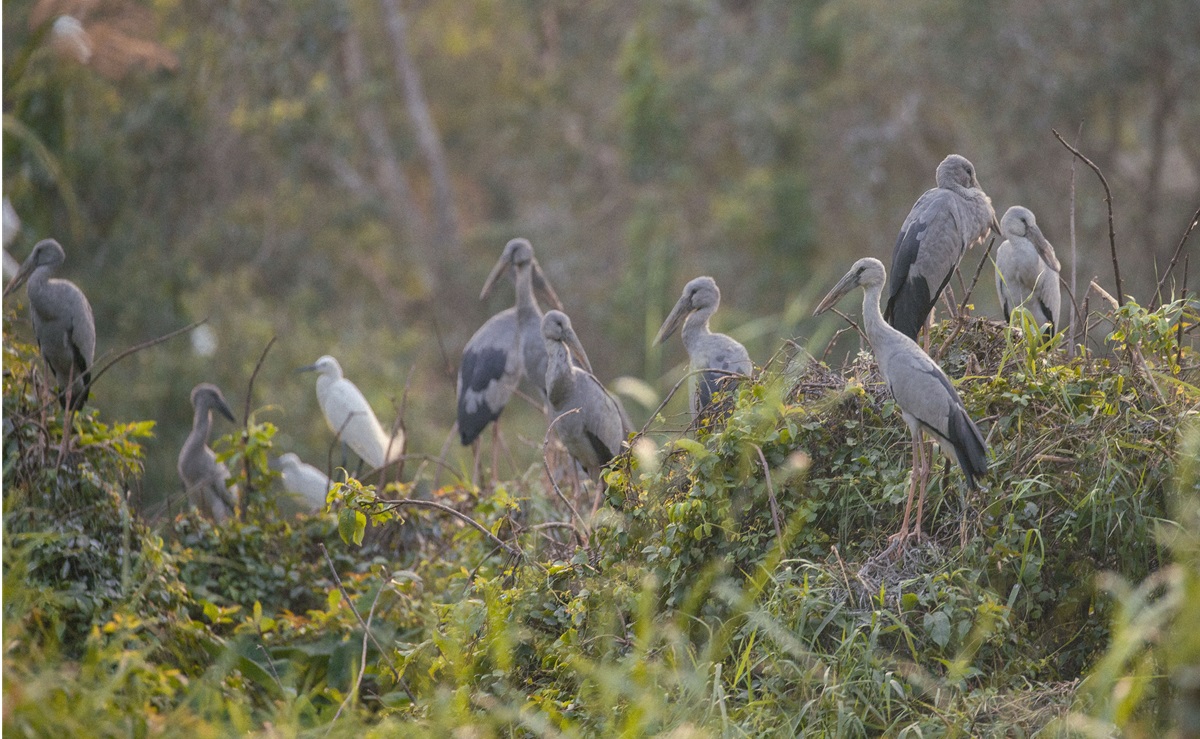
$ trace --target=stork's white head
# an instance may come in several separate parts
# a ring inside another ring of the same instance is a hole
[[[5,295],[24,284],[38,268],[47,267],[51,269],[51,273],[65,262],[65,253],[62,246],[54,239],[48,238],[39,242],[21,266],[17,274],[4,290]]]
[[[882,287],[886,280],[886,271],[883,265],[878,259],[867,257],[858,260],[836,285],[822,300],[814,311],[814,315],[820,315],[833,307],[842,296],[857,287],[869,288],[874,287]]]

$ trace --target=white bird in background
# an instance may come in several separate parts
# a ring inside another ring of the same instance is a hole
[[[361,391],[350,381],[344,378],[341,367],[334,357],[325,354],[312,364],[297,371],[316,371],[320,373],[316,383],[316,391],[320,407],[331,430],[365,462],[373,469],[378,469],[399,459],[403,454],[405,442],[403,433],[398,429],[395,437],[391,437],[386,433]]]
[[[1034,215],[1029,209],[1021,206],[1012,206],[1005,213],[999,225],[1005,240],[999,247],[996,257],[996,287],[1006,321],[1010,321],[1012,311],[1017,307],[1025,307],[1031,312],[1038,326],[1048,325],[1051,336],[1059,329],[1061,300],[1059,285],[1059,273],[1061,266],[1052,246],[1041,232]]]
[[[194,407],[193,427],[180,452],[177,464],[178,473],[185,486],[188,498],[201,514],[212,519],[218,524],[222,524],[234,515],[238,499],[238,489],[225,486],[231,474],[226,466],[217,460],[214,452],[207,446],[212,419],[212,411],[216,410],[231,422],[235,421],[233,413],[218,387],[208,383],[201,383],[194,388],[191,394],[191,401]]]
[[[322,510],[326,504],[327,495],[333,484],[329,477],[316,467],[304,462],[294,453],[286,453],[278,458],[271,466],[280,470],[283,487],[290,493],[300,497],[312,511]]]

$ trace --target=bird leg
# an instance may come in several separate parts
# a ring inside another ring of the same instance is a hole
[[[439,487],[441,473],[444,467],[444,462],[452,440],[458,431],[457,421],[452,427],[443,444],[438,460],[437,468],[433,480],[433,486],[435,490]]]
[[[920,542],[922,535],[922,526],[923,506],[927,490],[929,473],[931,468],[932,448],[923,440],[918,442],[917,448],[920,461],[920,471],[916,520],[912,535]]]
[[[910,475],[910,484],[900,531],[888,538],[890,543],[887,551],[894,551],[898,553],[905,546],[909,533],[909,522],[914,495],[917,490],[920,462],[920,430],[914,430],[912,443],[913,455],[912,471]]]
[[[951,285],[947,283],[941,297],[945,303],[950,316],[955,319],[959,318],[958,305],[955,299],[954,293]]]
[[[493,423],[493,430],[491,448],[492,457],[491,462],[491,472],[490,485],[493,490],[498,486],[498,465],[500,436],[499,427],[499,419],[497,418]]]

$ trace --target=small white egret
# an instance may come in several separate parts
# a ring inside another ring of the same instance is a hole
[[[327,501],[327,495],[333,484],[327,475],[316,467],[304,462],[294,453],[288,452],[279,457],[272,466],[280,470],[282,484],[286,491],[301,498],[311,510],[316,511],[323,509]]]
[[[297,370],[320,372],[315,386],[320,407],[331,430],[365,462],[373,469],[378,469],[397,460],[403,455],[405,438],[399,430],[394,438],[385,431],[361,391],[350,381],[344,378],[340,365],[334,357],[325,354],[312,364]]]

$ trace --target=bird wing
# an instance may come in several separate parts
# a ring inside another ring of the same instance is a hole
[[[489,423],[499,417],[519,382],[525,364],[521,355],[516,313],[515,309],[508,309],[495,315],[477,330],[464,348],[457,381],[458,406],[457,417],[461,441],[465,445],[472,443]]]
[[[973,486],[973,476],[985,474],[987,468],[986,445],[978,428],[970,418],[958,393],[949,379],[933,360],[914,344],[911,348],[917,350],[894,352],[884,373],[888,380],[889,390],[904,413],[945,446],[950,448],[968,480],[968,485]]]

